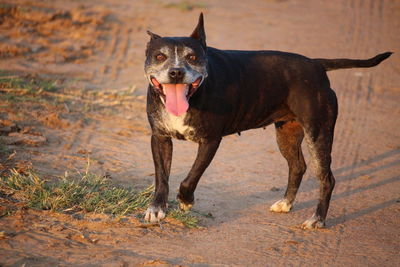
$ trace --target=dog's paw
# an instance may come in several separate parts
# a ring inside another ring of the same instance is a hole
[[[192,204],[187,204],[181,201],[179,201],[179,208],[184,211],[188,211],[192,208],[193,204],[191,203]]]
[[[182,194],[180,189],[177,196],[177,200],[179,204],[179,208],[184,211],[189,211],[192,207],[194,203],[194,198],[193,194]]]
[[[292,204],[286,199],[282,199],[276,202],[270,207],[270,211],[275,212],[282,213],[286,213],[290,211],[292,207]]]
[[[325,226],[325,222],[315,214],[312,217],[304,222],[301,227],[303,229],[317,229],[324,228]]]
[[[153,223],[158,222],[166,217],[166,210],[165,210],[162,208],[161,207],[149,206],[145,213],[144,217],[144,221]]]

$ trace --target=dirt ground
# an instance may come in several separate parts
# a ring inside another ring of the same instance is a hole
[[[11,215],[0,217],[0,266],[347,266],[400,266],[400,29],[400,2],[388,0],[343,0],[331,1],[313,0],[183,1],[175,0],[19,1],[0,0],[0,71],[13,74],[56,80],[59,90],[47,94],[70,101],[65,103],[0,102],[0,117],[9,153],[0,160],[1,168],[32,168],[47,177],[83,169],[90,157],[92,171],[108,175],[117,183],[145,187],[153,182],[154,174],[145,109],[146,81],[143,74],[144,51],[147,40],[146,29],[164,36],[179,36],[191,34],[200,11],[204,12],[208,46],[224,49],[268,49],[294,52],[317,58],[368,58],[385,51],[396,52],[376,68],[343,70],[328,73],[339,100],[339,113],[333,150],[333,171],[337,181],[328,216],[326,230],[302,231],[299,225],[312,214],[317,202],[319,186],[309,166],[293,209],[289,214],[269,213],[269,207],[283,195],[287,180],[287,166],[277,147],[273,127],[245,132],[240,136],[225,137],[214,160],[203,176],[197,189],[195,209],[203,213],[211,213],[214,218],[203,218],[199,230],[168,223],[161,227],[144,228],[134,220],[116,221],[102,215],[87,214],[84,218],[22,208]],[[195,157],[196,143],[175,141],[171,181],[171,200]]]

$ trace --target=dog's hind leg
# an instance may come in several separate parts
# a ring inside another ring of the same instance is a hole
[[[331,154],[335,124],[337,115],[337,105],[335,93],[332,90],[328,90],[328,97],[318,114],[320,119],[312,121],[305,122],[304,129],[306,139],[312,159],[315,170],[315,173],[320,182],[319,201],[315,212],[311,218],[307,220],[302,224],[302,228],[305,229],[321,228],[325,226],[325,221],[327,214],[333,189],[335,184],[335,179],[331,170]]]
[[[182,210],[189,210],[192,206],[194,202],[194,192],[199,181],[202,175],[211,162],[218,148],[222,138],[217,138],[210,140],[204,140],[206,139],[200,141],[197,156],[195,161],[189,173],[185,179],[181,182],[177,198],[179,202],[179,205]]]
[[[301,145],[304,135],[303,129],[299,123],[293,120],[291,121],[279,122],[275,123],[277,142],[282,155],[284,156],[287,161],[289,169],[288,185],[283,199],[279,200],[270,207],[270,210],[274,212],[289,212],[295,199],[299,187],[303,176],[306,170],[306,166],[302,152]]]
[[[168,183],[170,172],[172,157],[173,144],[170,137],[152,135],[151,140],[151,146],[155,169],[155,191],[154,196],[152,202],[148,208],[145,213],[145,221],[156,222],[162,219],[166,216],[169,187]]]
[[[302,225],[303,230],[304,229],[323,228],[325,225],[325,221],[327,213],[329,206],[331,195],[335,184],[335,180],[330,167],[331,161],[331,144],[330,140],[325,140],[332,138],[329,136],[321,135],[315,140],[310,136],[306,132],[306,138],[309,148],[315,170],[315,173],[320,182],[319,202],[316,210],[312,217],[304,222]]]

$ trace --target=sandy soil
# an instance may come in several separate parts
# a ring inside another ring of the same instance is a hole
[[[188,229],[169,222],[162,227],[142,228],[135,219],[117,222],[107,217],[89,214],[81,217],[22,209],[12,215],[0,218],[0,266],[297,266],[301,265],[336,266],[400,266],[400,118],[400,30],[400,2],[385,0],[351,0],[324,1],[278,0],[218,1],[204,0],[190,10],[185,10],[173,0],[117,1],[108,0],[90,1],[8,1],[0,0],[0,70],[57,79],[63,87],[62,94],[75,101],[73,105],[42,105],[35,108],[24,103],[17,103],[12,106],[2,103],[0,112],[2,127],[21,127],[22,133],[41,138],[9,143],[12,154],[0,160],[3,168],[29,166],[48,177],[83,168],[90,156],[92,171],[109,174],[117,183],[147,186],[154,180],[145,110],[146,81],[143,76],[144,49],[148,38],[145,32],[147,28],[163,36],[187,35],[191,33],[200,11],[204,11],[208,45],[228,49],[270,49],[295,52],[311,57],[344,57],[367,58],[386,51],[395,51],[394,55],[376,68],[344,70],[328,73],[339,100],[339,114],[333,151],[333,170],[337,180],[325,230],[303,231],[298,226],[313,213],[318,195],[318,185],[310,167],[303,181],[293,211],[288,214],[269,213],[269,206],[281,197],[286,186],[287,166],[276,145],[273,127],[245,132],[240,136],[230,136],[225,138],[213,162],[204,175],[196,192],[196,210],[213,214],[213,218],[203,219],[201,229]],[[171,182],[171,200],[195,157],[196,145],[188,142],[175,142]],[[83,117],[72,110],[76,105],[81,106],[95,102],[107,108],[87,111]]]

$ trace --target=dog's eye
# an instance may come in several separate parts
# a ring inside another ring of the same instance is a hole
[[[161,62],[162,61],[166,60],[166,56],[165,55],[160,53],[161,54],[157,54],[155,58],[156,58],[156,60]]]
[[[189,61],[196,61],[197,59],[198,58],[194,55],[188,55],[187,58]]]

